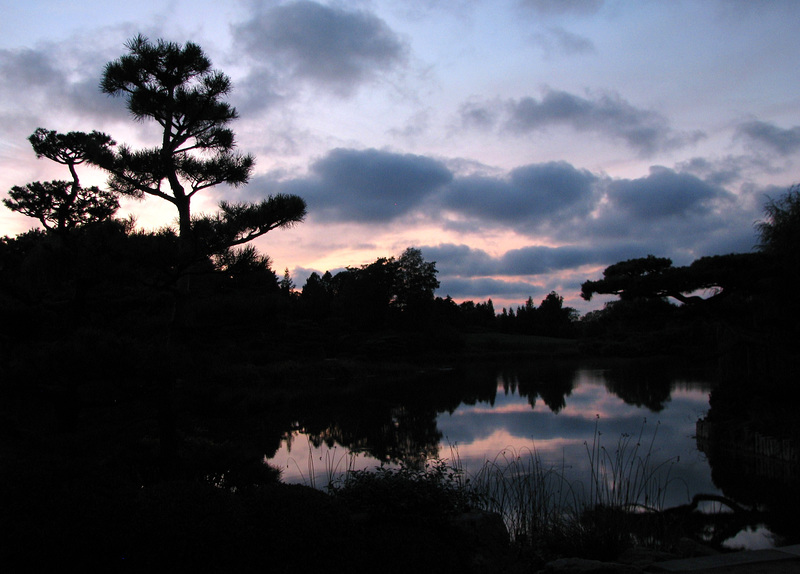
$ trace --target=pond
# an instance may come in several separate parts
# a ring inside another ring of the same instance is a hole
[[[347,470],[370,468],[385,464],[418,466],[431,458],[444,459],[473,476],[489,461],[503,467],[511,459],[535,457],[539,465],[555,469],[577,489],[588,489],[592,470],[603,464],[647,464],[663,493],[660,505],[668,508],[689,503],[695,494],[724,494],[714,482],[708,456],[698,449],[695,433],[696,421],[707,413],[712,382],[701,370],[666,362],[621,362],[602,364],[577,364],[573,362],[526,361],[511,363],[479,363],[427,372],[387,392],[349,398],[345,405],[325,404],[295,421],[268,462],[282,469],[284,482],[301,482],[322,488]],[[729,544],[751,548],[769,547],[775,540],[767,528],[760,526],[734,535]]]

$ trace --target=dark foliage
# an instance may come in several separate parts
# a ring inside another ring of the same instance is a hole
[[[471,498],[470,493],[464,486],[465,477],[462,472],[450,467],[443,461],[427,462],[424,468],[410,468],[402,466],[398,469],[382,467],[373,470],[355,471],[349,474],[341,481],[331,485],[331,493],[357,513],[363,512],[375,517],[391,516],[393,520],[418,523],[423,522],[444,524],[449,518],[472,509],[476,501]]]
[[[44,157],[68,167],[72,181],[57,180],[45,182],[33,182],[23,186],[15,186],[8,192],[9,198],[3,200],[4,205],[10,209],[36,219],[48,230],[62,235],[75,228],[110,219],[119,208],[118,196],[115,192],[102,190],[94,186],[87,188],[81,186],[76,166],[109,154],[109,147],[115,145],[109,136],[95,131],[89,134],[78,132],[63,134],[39,128],[28,138],[38,158]]]
[[[304,220],[306,203],[300,197],[280,195],[267,198],[256,204],[222,202],[218,214],[194,219],[191,210],[191,199],[199,192],[223,183],[240,187],[248,182],[255,162],[254,156],[236,153],[234,134],[229,125],[239,114],[225,100],[232,86],[229,76],[211,68],[211,62],[198,45],[188,42],[185,46],[161,40],[155,43],[140,35],[127,42],[128,54],[106,65],[100,88],[107,94],[126,97],[129,111],[137,121],[154,120],[161,129],[161,146],[135,151],[123,145],[114,153],[95,156],[94,162],[111,173],[109,185],[115,192],[136,197],[151,195],[172,203],[178,210],[181,244],[184,257],[189,261],[221,252],[228,248],[245,243],[274,229],[289,227]],[[166,180],[168,192],[161,186]]]
[[[349,267],[333,276],[328,271],[321,277],[315,273],[311,274],[302,288],[300,299],[301,311],[310,319],[319,322],[331,319],[341,320],[361,329],[375,330],[389,327],[419,329],[430,322],[434,308],[434,291],[439,285],[435,263],[425,261],[418,249],[409,247],[397,259],[381,257],[372,263],[356,268]]]

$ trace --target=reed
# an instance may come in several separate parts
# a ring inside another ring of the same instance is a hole
[[[473,507],[501,515],[513,542],[542,556],[575,556],[599,559],[613,559],[626,548],[636,545],[667,550],[680,536],[663,512],[668,491],[684,483],[671,475],[679,457],[658,462],[655,449],[659,424],[648,437],[644,419],[637,435],[623,434],[610,450],[602,443],[598,416],[592,439],[584,443],[589,464],[586,476],[570,477],[564,459],[559,465],[545,464],[535,449],[505,449],[472,475],[465,471],[456,445],[450,445],[450,458],[428,460],[422,468],[380,466],[372,470],[354,470],[354,457],[327,453],[323,461],[328,492],[348,502],[352,507],[395,516],[413,511],[413,515],[443,518]],[[319,487],[313,459],[309,451],[308,485]]]
[[[503,518],[513,540],[520,541],[532,540],[535,535],[545,532],[555,532],[568,528],[575,518],[573,511],[577,506],[576,494],[560,469],[545,466],[535,450],[522,450],[506,449],[491,460],[487,460],[472,478],[470,485],[483,510],[499,513]]]
[[[317,473],[317,463],[315,459],[314,446],[309,438],[308,443],[308,455],[306,461],[306,471],[304,472],[296,459],[290,458],[288,462],[294,465],[304,484],[318,490],[329,489],[331,485],[352,474],[355,470],[356,463],[359,453],[347,450],[338,451],[337,447],[326,450],[317,458],[323,469],[321,473]],[[264,463],[266,464],[266,457]]]
[[[503,517],[512,539],[518,544],[532,546],[542,554],[581,556],[600,559],[614,557],[626,548],[635,545],[663,548],[671,544],[676,535],[669,531],[671,525],[662,517],[668,489],[679,483],[670,474],[678,458],[657,462],[654,455],[658,424],[649,440],[645,440],[646,419],[637,436],[623,434],[613,449],[609,450],[602,443],[598,417],[592,441],[585,443],[589,464],[588,477],[569,480],[563,461],[560,466],[545,466],[535,449],[516,451],[508,448],[492,460],[486,461],[470,482],[470,487],[483,509],[498,513]]]

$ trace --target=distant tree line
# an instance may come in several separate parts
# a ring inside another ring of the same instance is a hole
[[[426,321],[433,309],[434,292],[439,286],[435,262],[425,262],[419,249],[409,247],[398,257],[380,257],[373,262],[359,267],[349,267],[333,276],[329,271],[320,276],[317,272],[310,274],[299,295],[299,310],[304,317],[317,321],[333,318],[346,319],[357,327],[382,328],[389,326],[409,327],[420,321]]]
[[[375,328],[398,327],[404,329],[425,329],[431,326],[444,327],[467,332],[489,331],[558,337],[570,337],[576,334],[575,325],[579,314],[575,309],[563,306],[563,297],[554,292],[550,293],[537,308],[530,297],[524,305],[497,313],[491,299],[477,303],[469,300],[457,304],[449,295],[444,297],[433,295],[438,286],[436,263],[425,261],[419,248],[408,247],[398,258],[382,256],[373,262],[359,267],[350,267],[333,275],[327,271],[321,276],[315,272],[310,275],[300,291],[297,306],[302,316],[318,322],[333,319],[346,319],[351,324],[363,328]]]

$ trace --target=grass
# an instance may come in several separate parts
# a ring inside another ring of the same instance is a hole
[[[358,454],[351,452],[342,453],[337,456],[335,447],[331,450],[326,450],[323,456],[320,456],[320,460],[323,464],[324,468],[323,481],[326,489],[330,490],[333,485],[337,484],[341,477],[352,477],[356,471],[355,468],[355,462]],[[316,465],[314,461],[313,444],[309,439],[308,444],[308,455],[306,473],[303,472],[296,460],[290,458],[290,462],[294,464],[304,483],[315,489],[321,489],[321,485],[316,470]],[[266,466],[267,460],[265,455],[263,462]]]
[[[575,523],[577,517],[575,511],[579,506],[577,494],[565,477],[563,469],[545,467],[536,452],[528,450],[520,451],[506,450],[486,462],[472,479],[470,487],[477,495],[482,509],[501,514],[513,540],[520,544],[527,544],[542,540],[543,534],[550,538],[569,535],[570,525]]]
[[[627,548],[637,545],[666,551],[682,534],[664,511],[667,491],[677,483],[670,473],[678,458],[659,462],[653,456],[658,426],[645,441],[646,420],[637,435],[622,435],[613,449],[607,449],[602,443],[597,421],[592,441],[585,443],[589,466],[588,476],[581,480],[568,480],[565,466],[546,466],[535,450],[506,450],[484,463],[476,474],[469,476],[464,471],[456,448],[452,447],[450,460],[431,460],[422,469],[380,467],[374,470],[350,470],[329,481],[329,492],[358,512],[439,520],[469,509],[480,509],[501,515],[513,542],[519,548],[544,557],[572,556],[605,560],[614,559]]]
[[[502,514],[513,539],[518,543],[532,545],[541,553],[601,559],[613,559],[628,547],[637,546],[665,549],[677,540],[678,533],[672,531],[674,526],[664,516],[666,493],[679,482],[670,474],[677,458],[659,462],[653,456],[658,425],[649,440],[645,442],[645,420],[637,436],[622,434],[613,450],[603,446],[597,423],[592,441],[585,443],[590,475],[582,480],[569,481],[564,467],[545,467],[536,451],[504,452],[494,460],[486,462],[473,479],[471,485],[484,509]]]

